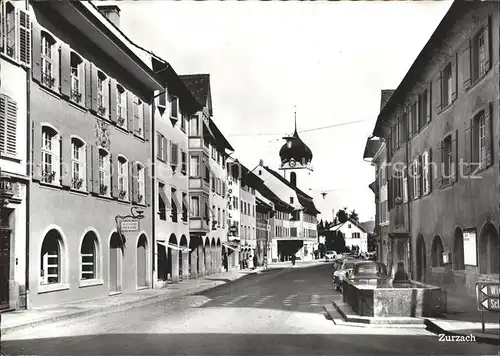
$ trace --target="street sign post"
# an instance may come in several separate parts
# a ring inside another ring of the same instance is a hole
[[[476,289],[477,309],[481,312],[482,330],[483,334],[485,329],[484,320],[484,311],[496,312],[500,312],[500,282],[476,282]]]

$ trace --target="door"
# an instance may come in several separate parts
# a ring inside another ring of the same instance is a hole
[[[141,236],[138,243],[137,250],[137,287],[143,287],[147,286],[147,243],[145,237]]]
[[[10,230],[1,230],[0,233],[0,309],[9,309],[9,290],[10,268]]]
[[[122,255],[121,244],[119,236],[115,232],[111,239],[110,245],[109,268],[109,289],[111,293],[121,292],[121,259]]]

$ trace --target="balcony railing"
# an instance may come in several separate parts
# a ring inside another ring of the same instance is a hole
[[[209,183],[202,178],[200,177],[190,177],[189,180],[189,190],[194,190],[192,191],[200,190],[204,192],[209,193],[210,189],[210,187]]]

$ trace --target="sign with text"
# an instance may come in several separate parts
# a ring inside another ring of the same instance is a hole
[[[125,219],[120,222],[120,227],[122,232],[135,232],[139,231],[140,227],[139,220],[133,219]]]
[[[477,304],[478,310],[482,311],[486,310],[500,312],[500,283],[496,282],[476,282],[476,290]]]
[[[476,238],[476,232],[473,230],[463,231],[463,240],[464,262],[465,265],[473,266],[477,266],[477,261]]]

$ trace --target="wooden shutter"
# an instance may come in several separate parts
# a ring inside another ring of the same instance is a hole
[[[423,194],[424,187],[423,186],[423,164],[424,164],[422,155],[418,155],[417,160],[418,176],[417,174],[418,179],[417,186],[418,193],[418,197],[422,196]]]
[[[466,42],[465,47],[462,51],[461,58],[461,62],[462,66],[461,70],[463,78],[463,89],[466,90],[470,87],[471,83],[471,49],[470,40],[469,40],[467,41]]]
[[[139,192],[138,171],[138,164],[136,161],[132,162],[131,171],[131,176],[130,178],[132,182],[132,186],[130,199],[133,203],[137,203],[138,199]]]
[[[426,114],[427,112],[426,122],[428,123],[431,121],[432,117],[432,82],[428,84],[427,95],[427,101]]]
[[[151,106],[147,103],[143,101],[143,121],[144,135],[144,139],[149,142],[150,131],[151,113],[150,108],[151,110]]]
[[[72,146],[71,137],[64,135],[62,138],[62,143],[61,147],[62,147],[61,153],[62,167],[61,176],[62,174],[62,186],[67,187],[71,187],[72,175]]]
[[[144,165],[144,179],[145,193],[145,197],[144,197],[146,206],[150,206],[151,204],[151,184],[155,181],[151,179],[150,175],[150,171],[148,167]]]
[[[61,94],[65,97],[70,97],[71,91],[71,51],[69,46],[65,43],[61,43],[60,56],[60,74],[61,76],[60,80]]]
[[[413,121],[414,117],[413,114],[413,108],[411,104],[408,107],[407,111],[408,119],[408,137],[409,139],[413,137],[414,132],[413,131]]]
[[[168,153],[169,149],[169,144],[168,140],[164,137],[162,135],[163,149],[163,160],[164,162],[168,162],[168,157],[169,157]]]
[[[40,181],[42,177],[42,157],[41,153],[42,141],[42,128],[39,122],[33,120],[32,123],[32,179],[36,181]]]
[[[159,108],[165,109],[166,107],[166,100],[167,94],[165,89],[159,96],[158,105]]]
[[[484,38],[485,46],[485,69],[487,72],[490,68],[491,62],[491,54],[490,50],[491,45],[490,41],[491,37],[491,16],[488,16],[488,18],[485,24]]]
[[[127,109],[127,125],[128,131],[133,132],[134,132],[134,109],[133,111],[134,103],[134,96],[131,92],[127,92],[127,103],[126,101]]]
[[[464,154],[463,171],[464,175],[469,176],[472,172],[472,134],[473,120],[471,119],[465,121],[464,126]]]
[[[172,97],[171,108],[171,117],[176,118],[178,118],[178,98],[176,97]]]
[[[93,189],[93,193],[99,195],[100,193],[99,171],[99,149],[96,145],[92,145],[92,177],[93,185],[92,183]]]
[[[85,146],[86,156],[86,189],[89,193],[93,191],[92,170],[92,152],[90,144]]]
[[[19,27],[19,61],[26,66],[31,67],[31,22],[29,13],[21,9],[17,9],[19,17],[17,23]]]
[[[451,174],[451,182],[455,182],[457,179],[457,167],[458,169],[457,159],[458,155],[457,154],[458,149],[457,140],[457,134],[458,130],[454,130],[452,134],[451,140],[452,160],[452,164],[450,168]]]
[[[441,85],[442,78],[442,74],[443,73],[439,72],[436,77],[435,82],[435,86],[433,92],[433,102],[435,109],[436,107],[436,112],[439,112],[441,110],[442,96],[442,83]]]
[[[87,109],[91,109],[92,107],[92,73],[91,68],[92,66],[90,62],[85,62],[85,90],[83,98],[82,98],[85,105]]]
[[[156,148],[157,152],[156,153],[156,157],[158,160],[162,160],[163,159],[163,155],[161,150],[162,146],[162,136],[160,132],[157,132],[156,135]]]
[[[437,145],[436,150],[436,182],[437,180],[436,185],[438,188],[443,186],[442,185],[443,165],[444,161],[443,157],[444,153],[442,147],[443,149],[443,142],[444,141],[440,140]]]
[[[118,157],[116,154],[112,155],[110,153],[110,158],[111,178],[111,187],[109,188],[111,191],[111,195],[112,197],[117,199],[119,196],[118,175],[118,168],[119,162]]]
[[[415,175],[414,162],[415,161],[411,160],[408,165],[409,173],[410,173],[408,177],[408,199],[409,201],[413,200],[414,196],[414,183]]]
[[[0,152],[8,155],[15,156],[17,153],[17,103],[8,96],[0,93]]]
[[[134,184],[133,163],[130,161],[128,161],[128,200],[131,201],[133,200],[135,189]]]
[[[453,103],[457,98],[458,81],[457,79],[458,75],[457,66],[457,54],[453,54],[453,59],[451,65],[452,86],[452,95],[451,99]]]
[[[493,141],[492,136],[492,122],[491,118],[494,116],[492,111],[493,107],[490,103],[486,109],[485,107],[485,115],[484,113],[485,121],[485,165],[481,167],[485,168],[492,165],[493,148],[492,141]]]
[[[41,72],[42,74],[41,65],[41,29],[38,23],[34,22],[32,28],[32,58],[33,62],[32,69],[32,76],[35,81],[39,83],[41,82]]]
[[[413,105],[415,110],[414,115],[415,120],[414,121],[414,134],[416,134],[419,132],[420,128],[420,110],[421,112],[420,104],[420,94],[419,96],[418,94],[417,99]]]
[[[117,83],[115,79],[111,78],[109,82],[109,104],[110,120],[114,123],[118,122],[117,121]]]
[[[432,180],[434,175],[433,170],[434,164],[432,164],[432,149],[431,146],[428,150],[428,156],[427,163],[428,161],[427,178],[427,192],[431,193],[433,187]]]
[[[94,63],[90,63],[91,86],[91,105],[90,109],[94,112],[97,112],[98,108],[97,96],[98,90],[98,70]]]

